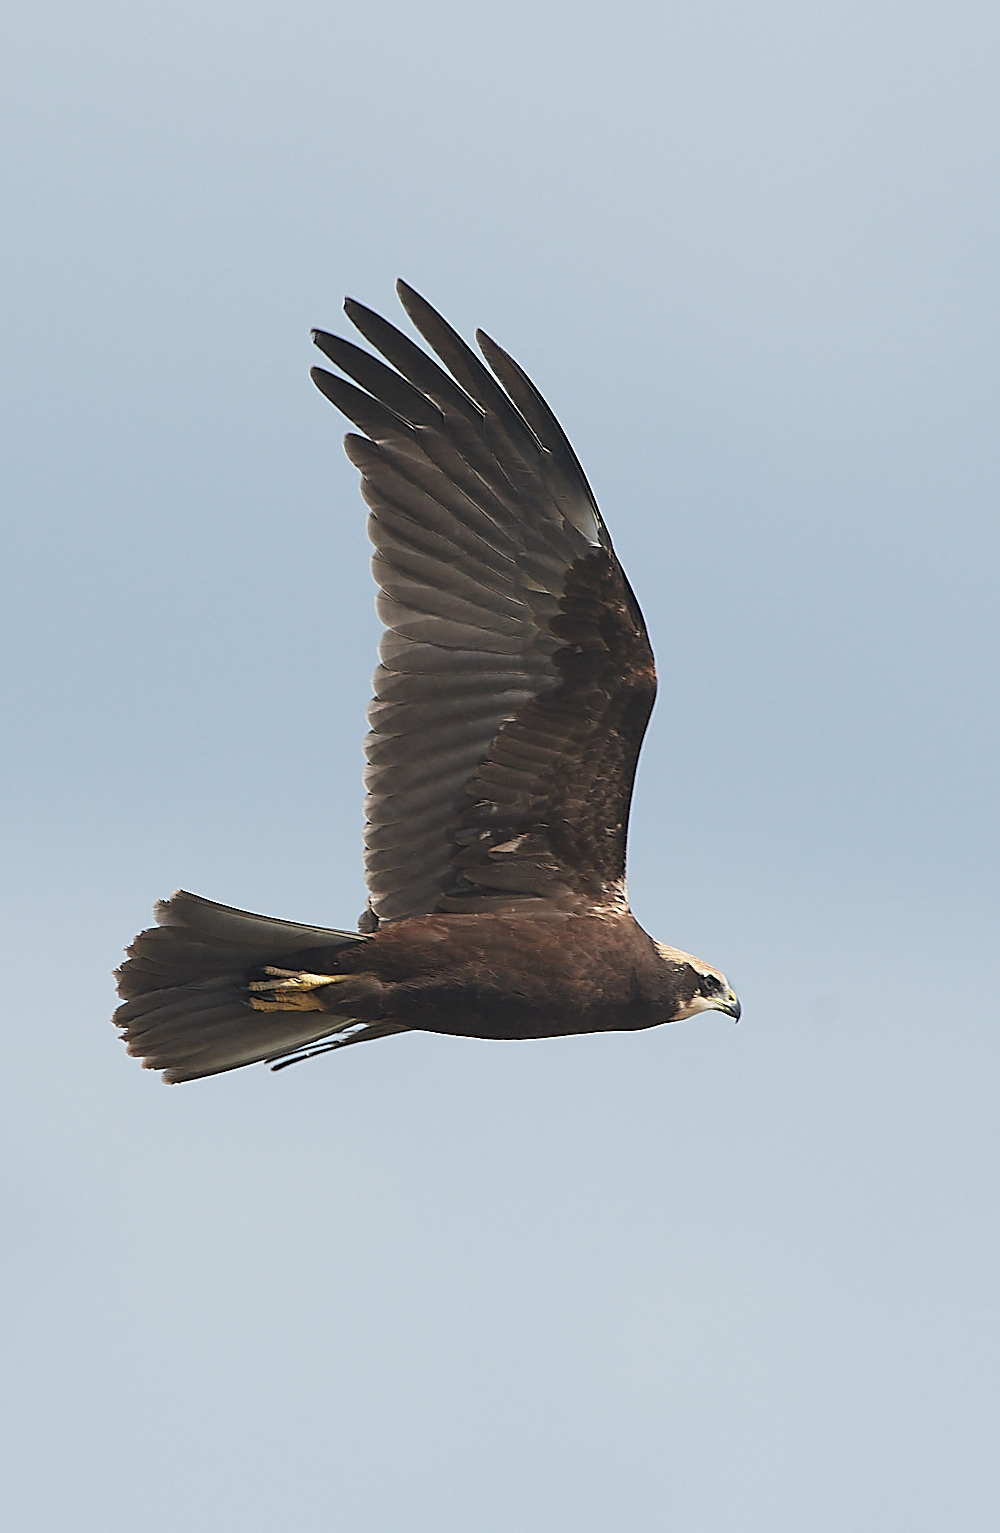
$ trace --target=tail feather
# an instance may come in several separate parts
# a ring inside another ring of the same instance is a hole
[[[311,968],[318,952],[329,956],[348,943],[368,940],[359,934],[291,923],[240,911],[181,891],[156,906],[157,927],[141,932],[128,950],[128,959],[116,973],[123,1002],[113,1017],[131,1054],[141,1058],[146,1068],[163,1070],[167,1082],[186,1081],[287,1055],[357,1024],[314,1012],[260,1013],[247,1000],[247,973],[261,966],[310,956]],[[352,1034],[351,1041],[382,1035],[384,1027],[377,1024]]]
[[[216,977],[228,968],[247,968],[275,960],[275,956],[290,955],[319,948],[327,949],[366,939],[358,933],[314,927],[244,912],[179,890],[168,900],[156,902],[155,911],[157,926],[140,933],[128,949],[128,959],[116,973],[119,993],[125,1000],[167,986]]]
[[[166,1082],[176,1083],[230,1070],[255,1062],[276,1059],[317,1042],[349,1024],[317,1013],[257,1013],[245,1000],[245,983],[227,977],[159,992],[160,1006],[128,1023],[116,1015],[130,1054],[141,1058],[146,1068],[163,1070]]]

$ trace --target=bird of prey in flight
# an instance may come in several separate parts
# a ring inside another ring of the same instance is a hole
[[[344,441],[367,503],[382,634],[367,736],[365,861],[369,900],[356,932],[328,930],[247,913],[181,891],[156,906],[157,925],[136,937],[117,976],[122,1003],[114,1016],[130,1052],[170,1082],[188,1081],[260,1061],[283,1063],[410,1029],[493,1039],[519,1039],[646,1028],[714,1009],[739,1018],[738,998],[718,968],[648,936],[630,913],[625,878],[627,824],[636,764],[657,688],[654,661],[640,608],[620,565],[586,477],[558,421],[520,366],[482,331],[475,337],[487,366],[423,298],[399,282],[401,305],[438,360],[378,314],[349,299],[345,313],[374,351],[318,330],[313,339],[340,374],[314,368],[317,387],[359,429]]]

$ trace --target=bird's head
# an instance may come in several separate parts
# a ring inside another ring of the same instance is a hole
[[[655,946],[661,958],[671,969],[676,1002],[676,1008],[671,1020],[682,1020],[705,1010],[720,1010],[738,1021],[741,1014],[740,1002],[724,974],[706,962],[692,955],[657,941]]]

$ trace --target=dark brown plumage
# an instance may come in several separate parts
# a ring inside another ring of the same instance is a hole
[[[424,299],[400,282],[398,294],[413,323],[448,371],[388,322],[349,299],[345,312],[385,362],[346,340],[316,331],[314,341],[347,378],[314,368],[318,388],[366,435],[348,434],[345,449],[361,473],[384,624],[366,747],[366,869],[370,897],[357,934],[300,926],[236,911],[182,892],[157,907],[158,926],[137,937],[118,976],[123,1006],[114,1015],[132,1053],[173,1081],[192,1079],[263,1059],[285,1061],[410,1028],[499,1039],[649,1027],[713,1008],[739,1016],[738,1000],[719,970],[647,937],[628,910],[625,881],[627,822],[637,759],[656,691],[655,669],[642,614],[616,557],[585,475],[556,419],[519,366],[481,331],[476,335],[489,370]]]

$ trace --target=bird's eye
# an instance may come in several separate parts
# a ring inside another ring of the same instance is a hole
[[[704,994],[709,995],[714,995],[720,992],[722,987],[720,982],[715,976],[705,976],[702,982],[702,989]]]

